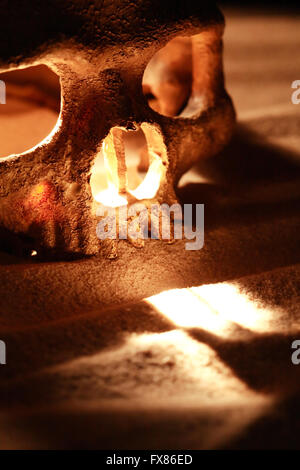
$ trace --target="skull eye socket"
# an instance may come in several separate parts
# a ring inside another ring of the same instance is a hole
[[[41,143],[51,132],[56,125],[58,120],[60,109],[60,82],[58,77],[51,69],[44,65],[39,65],[7,72],[0,74],[0,81],[2,94],[0,102],[0,158],[15,154],[20,154],[29,150]]]
[[[168,117],[187,118],[196,117],[209,106],[213,104],[215,94],[222,67],[220,60],[220,38],[215,31],[206,31],[200,34],[190,37],[176,37],[154,55],[145,69],[143,80],[143,92],[149,106],[158,113]]]

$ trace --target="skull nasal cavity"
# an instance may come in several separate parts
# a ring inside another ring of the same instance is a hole
[[[5,96],[0,102],[0,158],[13,154],[19,154],[29,150],[43,141],[51,132],[57,123],[60,109],[60,84],[58,76],[45,65],[39,65],[0,74],[0,82],[3,86],[2,91],[4,90]]]
[[[191,37],[177,37],[169,42],[166,46],[157,52],[146,67],[143,79],[143,91],[148,104],[153,110],[162,115],[169,117],[175,117],[186,118],[195,117],[207,108],[213,102],[215,74],[218,73],[218,54],[215,54],[215,43],[220,42],[219,38],[215,37],[209,32],[205,32]]]
[[[158,131],[149,124],[144,123],[137,131],[128,131],[121,128],[113,127],[102,143],[101,148],[92,168],[90,180],[91,189],[94,200],[106,206],[112,207],[116,207],[129,204],[137,200],[146,200],[153,199],[158,191],[166,170],[166,154],[161,135]]]

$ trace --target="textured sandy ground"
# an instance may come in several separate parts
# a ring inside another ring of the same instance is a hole
[[[181,201],[206,203],[206,246],[200,253],[187,253],[182,242],[169,246],[155,241],[141,252],[122,244],[117,261],[96,260],[71,263],[32,265],[16,264],[14,259],[3,255],[0,270],[0,337],[7,342],[8,364],[0,369],[1,448],[104,448],[117,449],[140,448],[202,449],[207,448],[300,448],[299,426],[300,366],[291,365],[292,342],[300,337],[300,218],[299,214],[300,188],[300,106],[291,105],[291,83],[300,77],[300,62],[297,53],[300,43],[300,19],[295,17],[244,15],[231,12],[228,17],[225,45],[225,63],[228,87],[234,99],[239,116],[239,125],[232,143],[221,155],[195,168],[185,179],[180,190]],[[36,298],[33,306],[30,301],[32,294]]]

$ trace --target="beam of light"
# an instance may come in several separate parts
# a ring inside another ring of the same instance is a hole
[[[139,348],[151,347],[155,344],[157,344],[161,347],[162,351],[165,347],[170,348],[171,345],[175,345],[175,350],[179,350],[183,352],[187,355],[192,356],[198,352],[199,352],[199,343],[191,338],[186,332],[174,329],[166,332],[160,333],[149,333],[138,335],[132,335],[128,340],[131,347]],[[167,355],[164,359],[165,361],[169,360],[170,356],[171,355]],[[171,351],[168,352],[171,354]]]
[[[103,141],[101,149],[96,159],[92,168],[90,181],[92,194],[95,201],[99,202],[105,206],[114,208],[128,205],[126,194],[120,190],[120,184],[119,163],[111,134]],[[165,169],[160,156],[153,151],[149,150],[149,154],[151,161],[150,165],[145,177],[141,180],[137,170],[139,160],[138,155],[133,155],[133,162],[136,164],[126,170],[134,170],[137,180],[142,182],[134,189],[130,189],[127,182],[126,189],[128,197],[129,194],[139,201],[153,199],[158,192]]]
[[[220,336],[227,337],[235,331],[237,325],[255,332],[260,332],[269,331],[271,321],[274,314],[272,311],[261,307],[240,291],[238,287],[232,284],[224,283],[225,284],[207,285],[185,289],[177,289],[163,292],[145,300],[153,306],[176,325],[185,328],[201,328]]]
[[[109,188],[100,192],[95,196],[94,197],[95,200],[100,203],[107,207],[117,208],[118,207],[126,206],[129,202],[125,198],[120,195],[119,194],[115,187],[114,187],[110,185]]]
[[[262,332],[269,331],[272,321],[274,318],[274,309],[270,309],[263,307],[256,301],[252,299],[240,289],[237,285],[229,283],[222,283],[224,284],[210,285],[205,285],[191,289],[192,291],[197,293],[205,301],[209,304],[211,308],[218,312],[225,320],[235,323],[245,328],[258,332]]]
[[[154,198],[160,186],[163,170],[163,166],[160,157],[153,152],[152,153],[152,157],[153,159],[151,164],[144,179],[140,185],[134,190],[128,190],[137,200],[150,199]]]
[[[92,171],[91,182],[90,180],[92,193],[95,200],[107,207],[117,208],[116,207],[126,206],[128,202],[126,198],[119,194],[119,185],[117,161],[113,146],[109,139],[102,142],[102,149],[94,164]],[[107,187],[103,189],[105,185]]]
[[[199,328],[215,332],[220,334],[225,333],[229,326],[228,322],[221,317],[215,312],[190,289],[174,289],[176,290],[166,291],[145,300],[158,310],[176,325],[185,328]]]

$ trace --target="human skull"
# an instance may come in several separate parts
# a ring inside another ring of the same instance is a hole
[[[61,111],[57,126],[48,138],[36,147],[22,154],[9,156],[0,160],[0,225],[5,232],[30,241],[32,248],[54,257],[95,255],[102,252],[105,244],[96,237],[97,205],[105,203],[93,194],[91,180],[96,160],[105,149],[112,181],[119,196],[125,199],[129,205],[142,201],[173,204],[176,200],[175,190],[181,176],[200,159],[216,154],[230,139],[234,123],[234,112],[232,103],[224,87],[222,55],[223,16],[212,1],[137,0],[133,2],[126,0],[73,0],[40,2],[36,0],[29,3],[24,0],[0,1],[1,10],[0,71],[7,71],[44,63],[59,75],[61,86]],[[143,194],[129,189],[125,152],[125,143],[135,129],[136,133],[143,132],[148,146],[139,166],[156,172],[155,188]],[[190,66],[192,79],[190,84],[184,75]]]

